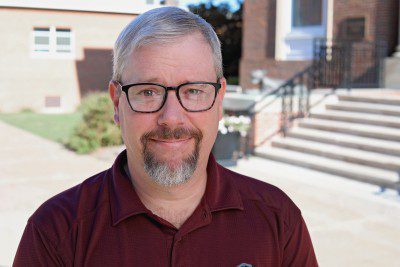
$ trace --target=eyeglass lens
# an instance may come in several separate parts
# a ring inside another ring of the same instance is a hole
[[[129,87],[128,94],[129,102],[134,110],[144,112],[151,112],[160,109],[163,104],[167,90],[161,86],[150,84],[145,85],[133,85]],[[209,109],[213,104],[215,96],[215,90],[214,86],[210,84],[199,83],[197,84],[189,84],[179,87],[179,97],[181,105],[186,109],[190,111],[199,111]]]

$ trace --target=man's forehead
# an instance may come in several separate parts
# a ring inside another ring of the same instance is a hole
[[[197,31],[191,33],[183,35],[171,37],[155,38],[157,37],[151,38],[147,38],[141,42],[137,44],[137,46],[132,48],[130,54],[151,48],[156,49],[162,50],[168,47],[174,46],[174,45],[183,43],[184,42],[188,40],[194,40],[194,43],[202,44],[206,44],[207,45],[211,48],[210,44],[208,43],[206,39],[201,32]]]
[[[189,76],[186,81],[191,81],[197,76],[203,76],[210,73],[214,76],[215,74],[214,62],[211,47],[200,33],[196,33],[172,39],[165,43],[154,43],[143,46],[132,51],[129,56],[124,72],[123,77],[129,75],[131,82],[138,82],[138,77],[142,83],[145,79],[146,82],[161,82],[159,76],[161,72],[169,72],[178,71]],[[132,77],[135,81],[131,81]]]

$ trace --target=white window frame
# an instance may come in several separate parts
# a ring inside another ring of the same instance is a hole
[[[293,26],[293,0],[278,0],[277,5],[276,42],[276,49],[275,60],[309,60],[313,58],[313,40],[316,38],[325,38],[327,31],[327,0],[322,0],[322,25],[304,26]]]
[[[74,33],[71,28],[69,32],[62,32],[56,30],[66,29],[61,27],[49,26],[51,27],[36,27],[32,30],[31,39],[31,57],[34,58],[58,59],[75,59],[75,42]],[[35,44],[35,36],[42,36],[39,31],[35,31],[35,28],[49,28],[49,32],[43,32],[43,36],[49,35],[49,45],[43,45],[43,46]],[[70,37],[70,45],[57,45],[56,41],[58,37],[66,37],[66,36]],[[71,50],[68,52],[62,52],[56,51],[61,48],[68,48]],[[49,47],[48,51],[39,51],[36,49],[41,47]]]
[[[33,34],[33,43],[34,47],[33,48],[35,52],[40,53],[46,53],[50,52],[50,28],[46,27],[43,27],[39,29],[47,29],[48,29],[48,31],[44,30],[35,30],[38,29],[40,28],[38,27],[39,28],[35,28]],[[36,44],[36,37],[46,37],[49,39],[49,43],[48,45],[42,44]]]

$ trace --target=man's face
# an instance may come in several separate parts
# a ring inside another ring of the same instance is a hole
[[[191,177],[198,166],[205,169],[211,149],[215,140],[218,128],[218,122],[222,116],[222,100],[226,85],[225,79],[220,79],[222,86],[213,106],[210,110],[199,112],[189,112],[184,110],[178,100],[174,91],[169,91],[167,99],[162,109],[154,113],[140,113],[132,111],[123,92],[119,99],[114,98],[114,102],[121,127],[122,135],[127,148],[128,158],[133,168],[141,168],[157,183],[165,185],[171,185],[183,183]],[[132,52],[122,77],[121,84],[127,84],[149,82],[161,84],[168,86],[176,86],[188,82],[202,81],[207,82],[217,82],[211,49],[200,33],[195,33],[175,40],[174,44],[154,45],[146,46]],[[115,85],[110,83],[110,92],[112,96]]]

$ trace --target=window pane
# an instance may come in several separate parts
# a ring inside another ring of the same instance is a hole
[[[360,41],[364,39],[365,33],[365,18],[350,18],[346,20],[345,21],[345,34],[344,39],[349,40]]]
[[[71,32],[71,30],[70,29],[66,29],[58,28],[57,27],[56,32]]]
[[[36,47],[34,51],[37,52],[49,52],[49,49],[45,47],[41,48],[42,47],[37,47],[37,49]]]
[[[293,26],[311,26],[322,25],[322,0],[293,0]]]
[[[69,53],[72,51],[68,48],[62,48],[58,47],[56,51],[56,52],[63,53]]]
[[[34,31],[37,32],[48,32],[51,30],[48,28],[43,28],[38,27],[34,28]]]
[[[69,41],[71,41],[69,37],[57,37],[56,41],[57,43],[57,45],[70,45],[71,42]]]
[[[49,45],[49,37],[37,36],[35,36],[35,45]]]

